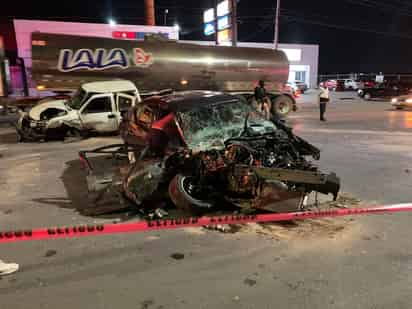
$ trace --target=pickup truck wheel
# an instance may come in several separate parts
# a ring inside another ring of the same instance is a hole
[[[194,214],[199,214],[203,211],[210,209],[213,205],[212,203],[200,197],[195,193],[194,186],[192,182],[192,177],[185,176],[178,174],[172,180],[169,185],[169,190],[168,188],[170,198],[177,208],[187,211]]]
[[[363,97],[365,100],[371,100],[372,97],[371,94],[367,93],[365,93]]]
[[[282,117],[284,117],[290,113],[292,111],[293,107],[293,101],[290,97],[283,95],[281,95],[277,97],[272,101],[272,106],[271,110],[272,114],[276,114]]]

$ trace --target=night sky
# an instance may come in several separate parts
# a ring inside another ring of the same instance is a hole
[[[412,73],[412,0],[296,0],[292,1],[281,0],[280,43],[320,44],[320,73],[354,72]],[[3,4],[0,13],[0,23],[4,25],[13,18],[42,19],[89,22],[106,22],[109,15],[113,16],[118,23],[137,24],[144,24],[144,0],[99,0],[41,1],[21,0]],[[208,39],[202,34],[202,10],[213,6],[213,0],[156,0],[157,25],[164,25],[164,9],[169,8],[167,22],[169,26],[177,22],[182,28],[181,39],[202,40]],[[239,26],[239,41],[262,42],[273,42],[273,27],[275,0],[239,0],[238,4]],[[0,30],[0,34],[4,35],[7,28],[3,26]]]

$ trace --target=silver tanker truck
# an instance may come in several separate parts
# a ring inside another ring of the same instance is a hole
[[[286,56],[282,51],[267,49],[215,46],[204,46],[156,39],[138,41],[39,33],[32,33],[32,77],[36,83],[38,89],[57,92],[77,90],[77,94],[81,93],[82,102],[78,102],[80,114],[82,109],[87,110],[86,103],[92,104],[92,98],[96,96],[111,96],[113,113],[118,112],[116,103],[118,95],[135,96],[136,100],[130,97],[130,101],[140,102],[140,96],[144,97],[168,88],[174,91],[191,90],[206,90],[227,92],[244,95],[247,99],[252,100],[255,86],[259,80],[264,80],[271,102],[271,112],[283,116],[296,109],[293,94],[284,89],[289,73],[289,64]],[[40,119],[41,112],[47,115],[48,106],[57,109],[52,99],[37,107],[36,114],[38,119],[30,119],[30,112],[23,114],[20,123],[20,134],[24,133],[21,125],[26,118],[34,129],[38,120],[42,121],[41,128],[46,130],[51,123],[51,127],[56,128],[57,124],[50,119]],[[58,101],[60,107],[68,106],[67,110],[53,111],[52,115],[60,116],[59,123],[65,124],[66,128],[70,126],[70,122],[65,119],[66,114],[73,116],[73,105]],[[116,83],[110,84],[114,79],[132,81],[136,88],[116,91]],[[90,89],[98,88],[99,92],[86,92],[85,88]],[[82,124],[82,118],[79,113],[77,128]],[[109,87],[105,95],[102,85]],[[106,114],[111,112],[105,109]]]

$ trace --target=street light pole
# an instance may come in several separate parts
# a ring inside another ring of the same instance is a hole
[[[277,0],[276,10],[275,19],[274,37],[274,48],[277,49],[278,49],[279,33],[279,23],[280,5],[280,0]]]
[[[164,26],[168,25],[167,24],[167,21],[168,9],[165,9],[164,12]]]

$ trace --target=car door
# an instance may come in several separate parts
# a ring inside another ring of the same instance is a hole
[[[120,123],[123,115],[133,106],[134,106],[136,101],[136,97],[131,95],[120,93],[116,95],[116,114],[118,122]]]
[[[83,106],[79,112],[79,116],[83,126],[85,129],[100,132],[112,132],[118,130],[118,122],[116,118],[116,111],[114,102],[112,94],[99,94],[97,95],[93,95]]]

